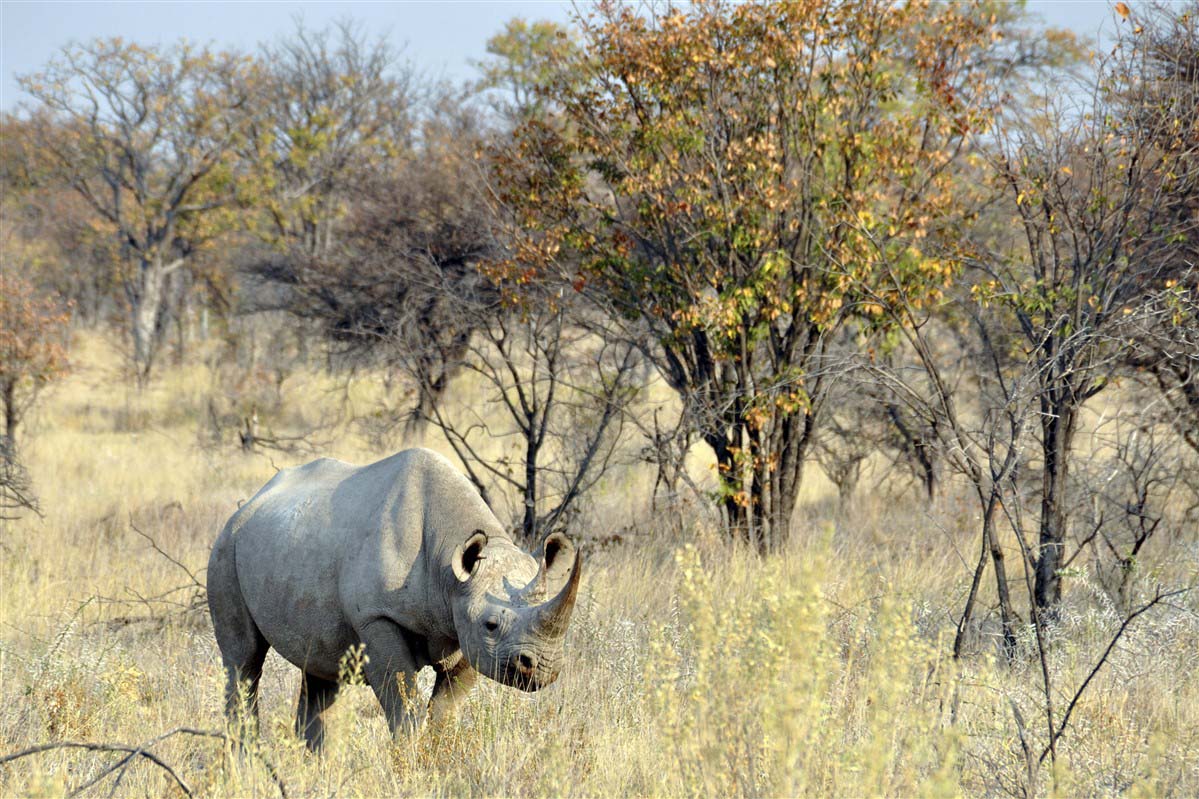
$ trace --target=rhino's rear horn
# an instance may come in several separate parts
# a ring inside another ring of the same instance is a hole
[[[581,573],[581,555],[576,551],[570,578],[568,582],[554,598],[536,608],[536,615],[532,627],[537,634],[549,638],[560,637],[565,634],[575,604]]]
[[[473,575],[480,561],[484,559],[482,553],[488,542],[488,537],[482,530],[476,530],[471,536],[458,547],[452,558],[451,565],[455,575],[460,582],[467,582]]]

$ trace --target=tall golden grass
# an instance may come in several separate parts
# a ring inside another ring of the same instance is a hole
[[[595,538],[633,524],[624,545],[589,550],[584,586],[569,636],[567,669],[553,687],[530,696],[484,681],[455,723],[393,744],[369,688],[348,688],[330,712],[328,745],[322,757],[309,755],[291,731],[299,673],[272,654],[263,681],[261,758],[233,756],[220,741],[178,735],[152,747],[197,796],[275,795],[267,761],[292,796],[1024,796],[1199,796],[1199,627],[1196,597],[1184,597],[1137,620],[1082,699],[1052,769],[1047,765],[1031,781],[1019,738],[1038,753],[1046,740],[1040,669],[1031,640],[1015,665],[999,664],[985,624],[962,661],[948,655],[975,551],[976,517],[969,504],[949,498],[933,508],[867,492],[850,508],[839,511],[827,487],[811,481],[791,549],[768,562],[726,541],[698,514],[649,512],[645,474],[630,466],[610,477],[578,534]],[[206,611],[189,610],[212,542],[227,516],[275,472],[306,457],[250,454],[206,442],[206,395],[214,370],[200,364],[171,368],[142,395],[124,386],[112,346],[99,337],[82,337],[75,349],[76,372],[51,391],[29,425],[24,450],[46,514],[6,525],[0,538],[0,756],[42,743],[66,740],[138,744],[179,726],[221,730],[222,672]],[[1059,714],[1121,621],[1112,602],[1085,571],[1075,578],[1048,656]],[[121,755],[57,750],[0,765],[0,796],[58,796],[88,782]],[[1195,582],[1199,550],[1193,537],[1159,545],[1148,557],[1147,580]],[[314,418],[332,398],[331,379],[313,371],[287,380],[278,412]],[[120,773],[117,795],[177,795],[164,771],[139,760]],[[348,427],[331,438],[328,454],[361,463],[381,456]],[[364,402],[379,387],[368,379],[352,388]],[[114,773],[89,791],[107,794],[119,778]]]

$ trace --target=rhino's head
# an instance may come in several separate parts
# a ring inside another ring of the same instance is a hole
[[[481,673],[505,684],[531,692],[556,681],[562,661],[564,637],[576,598],[582,563],[569,539],[559,534],[550,534],[532,557],[507,540],[490,541],[482,531],[476,531],[454,551],[451,564],[457,584],[452,603],[455,627],[464,656]],[[550,587],[559,587],[553,597],[549,596]]]

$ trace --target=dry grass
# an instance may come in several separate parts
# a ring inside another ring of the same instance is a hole
[[[971,506],[949,500],[933,511],[869,496],[844,515],[813,479],[791,551],[768,563],[722,541],[705,524],[655,518],[646,512],[645,475],[631,467],[608,480],[585,522],[597,534],[635,524],[637,544],[590,552],[580,605],[568,640],[569,666],[556,686],[531,696],[486,683],[471,696],[458,725],[393,745],[369,689],[348,689],[329,715],[329,745],[323,758],[308,756],[290,731],[298,672],[272,654],[263,680],[263,751],[293,796],[578,795],[1057,795],[1195,796],[1199,782],[1199,618],[1195,596],[1153,611],[1137,623],[1093,684],[1060,746],[1059,767],[1030,786],[1020,749],[1014,706],[1036,751],[1045,744],[1039,666],[1031,656],[1010,667],[995,664],[985,623],[968,659],[955,664],[946,656],[975,552]],[[135,527],[202,579],[208,548],[229,513],[281,467],[304,458],[254,455],[206,445],[206,396],[214,374],[200,365],[172,369],[142,397],[121,387],[111,346],[87,337],[76,346],[75,362],[87,365],[51,392],[30,427],[27,454],[47,516],[10,525],[0,533],[0,755],[51,740],[137,743],[180,725],[219,729],[222,677],[207,615],[184,610],[195,593],[185,573],[153,549]],[[1110,600],[1085,573],[1073,583],[1050,656],[1059,712],[1119,623]],[[230,757],[220,743],[178,736],[153,747],[200,796],[272,795],[276,789],[258,760]],[[0,795],[61,795],[87,781],[118,756],[56,751],[0,766]],[[1139,590],[1196,580],[1199,549],[1194,539],[1156,543]],[[300,374],[285,383],[279,414],[312,419],[332,397],[319,374]],[[120,795],[174,795],[162,771],[143,763],[129,767],[116,791]],[[327,453],[360,463],[377,457],[358,436],[342,431]],[[353,387],[360,400],[379,389],[369,383]],[[90,791],[108,794],[113,776]]]

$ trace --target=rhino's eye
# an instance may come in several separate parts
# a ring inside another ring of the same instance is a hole
[[[499,622],[493,619],[489,619],[484,622],[485,629],[489,632],[493,633],[498,630],[499,626]]]

